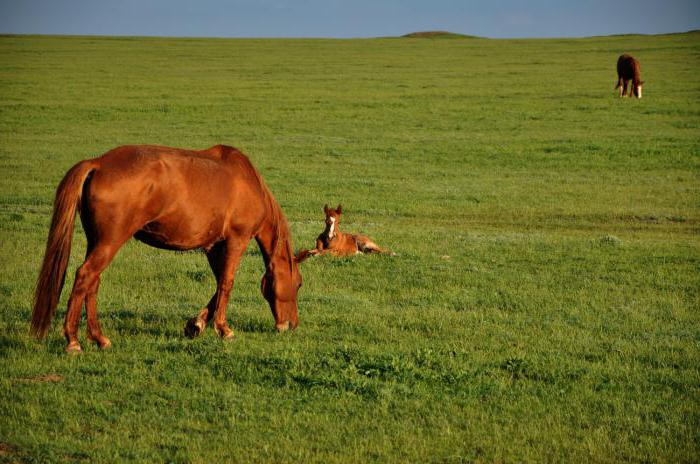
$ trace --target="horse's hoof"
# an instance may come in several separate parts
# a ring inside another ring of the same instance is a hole
[[[82,348],[78,342],[71,342],[66,346],[65,351],[68,354],[79,354],[82,352]]]
[[[230,332],[230,333],[224,336],[222,336],[222,340],[227,343],[232,342],[235,340],[235,337],[233,332]]]
[[[187,321],[184,329],[184,333],[186,337],[191,338],[195,338],[201,334],[204,330],[205,326],[206,325],[204,321],[200,319],[195,317]]]
[[[215,330],[217,334],[222,340],[226,341],[230,341],[234,339],[234,334],[232,330],[228,327],[224,327],[220,328],[215,326]]]
[[[280,333],[288,331],[291,327],[291,323],[288,321],[285,322],[280,324],[276,324],[276,329],[278,333]]]
[[[88,339],[92,342],[96,343],[99,348],[102,349],[107,349],[111,347],[112,345],[110,340],[106,337],[101,335],[97,336],[94,336],[88,335]]]

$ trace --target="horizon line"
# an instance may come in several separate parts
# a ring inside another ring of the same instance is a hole
[[[650,37],[657,36],[690,34],[700,32],[700,29],[691,29],[684,31],[677,31],[657,33],[647,33],[631,32],[584,36],[540,36],[518,37],[494,37],[470,35],[449,31],[417,31],[395,36],[373,36],[341,37],[319,36],[226,36],[186,35],[180,36],[158,35],[100,34],[44,33],[28,33],[0,32],[0,37],[81,37],[104,38],[136,38],[159,39],[206,39],[229,40],[365,40],[388,39],[403,39],[432,40],[439,39],[440,35],[433,37],[406,37],[411,34],[438,32],[448,35],[454,35],[453,40],[483,39],[488,40],[546,40],[579,39],[632,36],[646,36]]]

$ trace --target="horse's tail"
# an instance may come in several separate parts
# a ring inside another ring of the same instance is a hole
[[[46,335],[56,310],[64,283],[67,266],[69,260],[76,208],[79,204],[84,182],[88,176],[96,167],[94,162],[87,160],[77,164],[70,169],[59,185],[55,196],[53,212],[44,258],[35,289],[30,333],[41,339]]]

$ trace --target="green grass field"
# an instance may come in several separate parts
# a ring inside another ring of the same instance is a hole
[[[628,36],[559,40],[415,39],[333,40],[250,40],[0,36],[0,461],[7,462],[425,462],[697,462],[700,447],[700,32],[665,36]],[[279,336],[258,287],[264,269],[259,251],[251,245],[239,269],[228,313],[237,340],[224,344],[210,329],[197,341],[183,338],[183,325],[211,296],[215,284],[202,254],[160,251],[131,240],[103,275],[99,299],[102,328],[115,347],[103,353],[83,339],[83,355],[65,356],[60,331],[74,271],[85,252],[84,234],[77,224],[68,282],[48,339],[39,343],[28,335],[31,299],[46,240],[54,191],[65,172],[77,161],[132,142],[201,148],[224,142],[244,150],[258,167],[289,219],[296,248],[311,247],[322,229],[323,203],[344,205],[342,230],[365,233],[400,255],[313,259],[303,264],[299,330]],[[645,83],[643,100],[618,99],[613,90],[617,57],[625,51],[640,59]]]

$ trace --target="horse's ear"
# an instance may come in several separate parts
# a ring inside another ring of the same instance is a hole
[[[325,214],[328,214],[329,208],[327,204],[325,204],[323,210]]]
[[[340,204],[339,203],[336,209],[336,213],[338,214],[342,214],[342,205]]]

